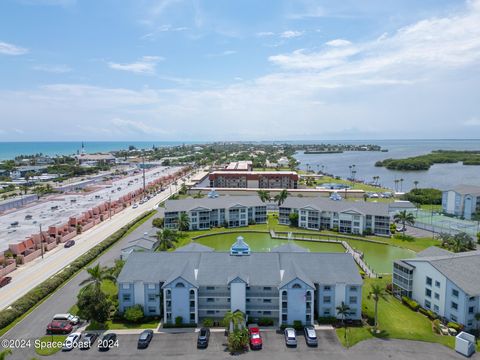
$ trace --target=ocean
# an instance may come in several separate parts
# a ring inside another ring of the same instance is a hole
[[[305,154],[298,152],[295,156],[300,163],[300,169],[306,169],[308,163],[314,171],[321,170],[323,165],[325,171],[344,178],[349,176],[349,166],[355,164],[356,178],[368,181],[372,181],[373,176],[380,176],[379,184],[394,189],[396,179],[404,179],[401,190],[407,191],[414,187],[413,181],[419,181],[418,187],[432,187],[444,189],[460,184],[480,185],[480,166],[464,166],[460,163],[454,164],[435,164],[427,171],[412,171],[408,172],[394,171],[373,166],[376,161],[388,158],[402,158],[424,154],[440,149],[449,150],[480,150],[480,140],[329,140],[307,141],[275,141],[275,143],[310,144],[319,143],[342,144],[376,144],[388,150],[388,152],[346,152],[338,154]],[[40,153],[51,156],[60,155],[72,155],[81,149],[82,142],[0,142],[0,160],[10,159],[22,154],[33,154]],[[200,144],[202,141],[157,141],[135,141],[97,142],[85,142],[85,150],[90,153],[127,149],[131,145],[139,149],[149,149],[153,146],[159,147],[186,144]],[[274,143],[266,141],[262,143]]]

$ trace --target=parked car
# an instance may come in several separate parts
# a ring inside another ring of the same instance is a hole
[[[139,349],[143,349],[148,347],[150,342],[151,342],[153,335],[153,331],[151,330],[144,330],[140,335],[138,340],[137,347]]]
[[[318,346],[318,340],[317,335],[313,326],[307,326],[305,327],[304,328],[304,333],[306,344],[309,346],[314,346],[314,347]]]
[[[81,334],[77,332],[70,334],[65,340],[62,347],[62,351],[69,351],[71,350],[78,345],[79,340],[81,336]]]
[[[68,240],[66,243],[65,241],[64,248],[69,248],[75,245],[75,241],[73,240]]]
[[[91,348],[91,347],[95,342],[98,337],[98,335],[94,333],[85,333],[83,337],[79,343],[79,348],[82,350],[87,350]]]
[[[138,204],[136,203],[134,203],[132,207],[134,209],[138,208]]]
[[[48,324],[47,329],[47,334],[66,334],[70,333],[73,329],[73,328],[72,324],[68,321],[61,321],[55,320]]]
[[[80,322],[80,318],[69,313],[64,313],[66,314],[55,314],[53,318],[53,320],[62,321],[67,321],[71,323],[72,325],[76,325]]]
[[[287,347],[295,347],[297,346],[296,333],[294,329],[292,328],[287,328],[284,330],[285,342]]]
[[[209,343],[210,331],[210,329],[206,328],[201,328],[198,335],[197,342],[197,348],[207,348]]]
[[[12,278],[8,276],[0,278],[0,288],[5,286],[7,285],[11,282]]]
[[[258,350],[262,349],[263,342],[260,334],[260,330],[257,324],[250,324],[248,329],[249,333],[249,338],[250,348],[253,350]]]
[[[118,345],[117,335],[114,333],[109,333],[105,335],[104,335],[102,339],[99,340],[99,348],[98,346],[99,351],[108,351],[110,348]]]

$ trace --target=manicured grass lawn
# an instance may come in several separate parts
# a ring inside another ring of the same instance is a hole
[[[315,183],[312,187],[319,186],[325,183],[337,183],[349,185],[352,189],[357,189],[366,191],[371,192],[391,192],[391,190],[389,189],[376,187],[371,185],[359,183],[353,183],[350,181],[342,179],[336,179],[332,177],[327,176],[323,176],[320,180],[315,181]]]
[[[39,355],[44,356],[48,356],[56,353],[61,350],[62,345],[67,336],[63,335],[47,335],[49,336],[44,336],[39,339],[40,343],[40,347],[35,347],[35,352]]]
[[[438,205],[420,205],[420,209],[426,211],[442,212],[442,205],[440,204]]]
[[[403,339],[438,343],[454,348],[455,338],[451,336],[443,336],[435,334],[432,329],[432,322],[425,316],[417,312],[412,311],[391,295],[386,295],[387,301],[380,300],[378,306],[378,321],[381,332],[377,337],[388,338]],[[364,284],[362,298],[362,313],[373,319],[374,315],[374,301],[369,296],[370,286],[374,283],[379,283],[383,286],[392,281],[390,276],[382,279],[365,279]],[[346,333],[349,337],[348,344],[351,346],[358,342],[374,337],[369,330],[369,328],[349,328]],[[341,342],[345,345],[344,334],[344,329],[337,329],[337,333]]]
[[[92,321],[86,328],[87,331],[102,330],[115,330],[136,329],[156,329],[159,324],[159,320],[147,319],[143,322],[139,323],[130,323],[120,320],[114,319],[116,320],[109,320],[104,324],[100,324]]]

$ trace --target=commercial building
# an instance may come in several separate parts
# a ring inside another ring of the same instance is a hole
[[[226,166],[224,170],[227,171],[252,171],[253,167],[252,169],[253,164],[252,161],[237,161],[235,162],[230,162],[229,165]]]
[[[119,312],[123,312],[129,307],[140,304],[147,316],[163,316],[164,323],[173,323],[180,317],[184,323],[199,323],[202,319],[209,318],[216,320],[222,319],[227,311],[241,311],[250,318],[271,318],[278,324],[292,324],[296,321],[300,321],[304,324],[313,324],[315,315],[323,317],[338,316],[335,308],[343,302],[351,308],[351,319],[358,320],[361,316],[362,280],[352,256],[345,253],[311,253],[307,250],[292,244],[281,246],[268,253],[256,253],[244,248],[245,242],[240,238],[232,247],[230,252],[216,252],[212,249],[195,243],[188,245],[173,252],[146,253],[136,252],[130,255],[118,278],[119,292]]]
[[[253,223],[267,223],[267,209],[266,204],[262,203],[257,196],[220,196],[222,197],[211,198],[172,200],[165,201],[165,214],[164,227],[174,229],[178,227],[178,221],[182,213],[186,213],[189,218],[189,224],[190,230],[208,229],[214,227],[227,225],[227,227],[237,227],[246,226]]]
[[[436,247],[431,247],[419,253],[415,259],[395,260],[393,268],[393,292],[398,297],[406,296],[418,302],[423,308],[431,310],[449,321],[454,321],[462,324],[471,329],[479,325],[475,319],[475,314],[480,312],[480,251],[473,251],[461,253],[455,253]]]
[[[360,201],[335,201],[328,199],[318,197],[314,198],[304,197],[289,197],[285,201],[279,208],[279,224],[290,225],[290,214],[294,213],[298,214],[298,226],[305,229],[319,230],[338,229],[339,232],[344,233],[362,234],[367,233],[382,235],[390,235],[390,226],[389,205],[386,203],[380,203]]]
[[[460,185],[455,188],[443,191],[442,196],[442,209],[444,213],[462,217],[468,220],[471,220],[474,213],[480,213],[480,186],[468,185]]]
[[[111,153],[107,153],[103,154],[104,153],[96,154],[90,154],[82,153],[80,154],[75,156],[76,159],[80,165],[84,165],[95,166],[101,164],[113,164],[116,162],[116,158]]]
[[[297,189],[299,177],[296,172],[288,171],[218,171],[213,171],[209,176],[210,187],[219,188],[245,188],[268,189]]]

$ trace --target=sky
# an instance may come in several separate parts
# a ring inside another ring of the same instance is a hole
[[[344,0],[340,1],[302,0],[1,0],[0,5],[0,141],[206,140],[270,140],[480,138],[480,0]]]

